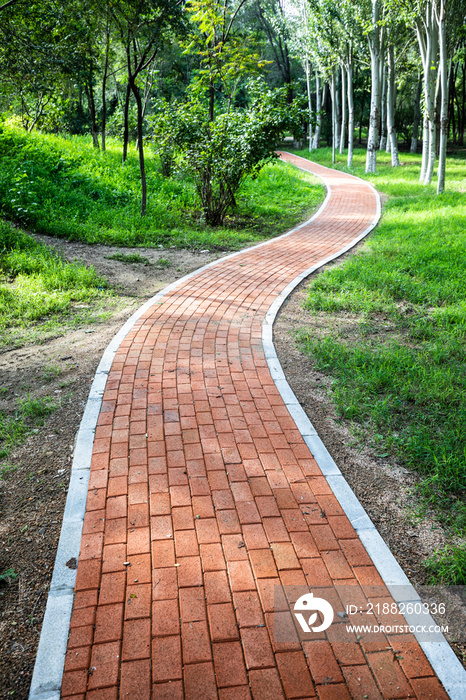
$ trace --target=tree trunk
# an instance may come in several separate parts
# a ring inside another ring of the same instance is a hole
[[[334,83],[335,105],[335,120],[334,131],[335,149],[339,151],[340,143],[340,130],[341,120],[340,97],[340,92],[338,89],[338,72],[336,68],[334,71]]]
[[[127,158],[128,145],[129,139],[129,105],[131,92],[131,88],[129,82],[128,83],[126,89],[126,93],[125,97],[123,117],[124,117],[123,147],[122,162],[124,164]]]
[[[108,72],[109,58],[110,31],[108,23],[107,22],[106,35],[106,47],[104,69],[102,79],[102,106],[101,133],[102,151],[104,152],[106,148],[106,85]]]
[[[373,6],[372,18],[373,28],[369,35],[369,45],[371,57],[371,104],[370,113],[366,163],[365,173],[376,173],[376,166],[380,112],[381,89],[380,82],[380,29],[379,25],[380,15],[380,9],[379,0],[372,0],[372,8]]]
[[[332,163],[335,164],[336,160],[336,130],[336,106],[335,102],[336,100],[335,69],[332,69],[331,80],[331,112],[332,134]]]
[[[346,73],[345,69],[343,65],[341,65],[341,87],[342,85],[341,94],[341,123],[340,142],[340,146],[339,153],[343,154],[345,146],[345,142],[346,136],[345,132],[346,130]]]
[[[372,5],[373,9],[372,14],[373,29],[369,35],[369,45],[371,57],[371,101],[366,163],[366,173],[376,173],[376,164],[380,115],[381,90],[380,79],[380,29],[379,25],[380,13],[380,9],[379,0],[372,0]]]
[[[316,127],[314,135],[313,148],[315,149],[319,148],[322,125],[322,106],[325,96],[325,90],[326,86],[325,81],[321,94],[320,87],[320,77],[317,71],[315,71],[316,89]]]
[[[387,109],[387,119],[388,137],[390,144],[392,167],[398,167],[399,165],[398,145],[395,127],[395,113],[396,95],[395,72],[395,65],[394,46],[391,40],[388,49],[388,71],[389,69],[388,82]]]
[[[144,152],[143,143],[143,104],[139,88],[133,78],[131,79],[131,89],[135,98],[137,109],[137,131],[138,151],[140,172],[141,184],[141,217],[145,216],[146,212],[147,196],[147,189]]]
[[[305,62],[306,80],[307,94],[308,100],[309,120],[308,143],[308,148],[309,152],[312,152],[313,148],[312,117],[312,102],[311,98],[310,75],[311,67],[308,58]]]
[[[94,92],[92,81],[92,75],[89,80],[85,82],[85,89],[86,95],[88,102],[89,111],[91,120],[91,133],[93,142],[93,146],[97,149],[99,149],[98,130],[97,125],[95,105]]]
[[[387,145],[387,111],[388,107],[387,102],[388,96],[387,73],[386,66],[385,63],[383,67],[382,82],[381,107],[381,130],[379,148],[381,150],[385,150]]]
[[[353,155],[354,133],[354,110],[353,87],[353,72],[352,59],[351,57],[347,69],[347,76],[348,120],[348,151],[347,164],[350,169],[353,164]]]
[[[438,173],[437,194],[441,194],[445,188],[446,152],[448,133],[448,94],[449,82],[448,77],[446,36],[445,21],[445,0],[440,0],[438,17],[439,35],[440,65],[441,104],[440,113],[440,144]]]
[[[419,135],[420,117],[421,94],[422,92],[422,80],[420,77],[418,83],[415,101],[414,111],[413,132],[410,149],[410,153],[417,153]]]

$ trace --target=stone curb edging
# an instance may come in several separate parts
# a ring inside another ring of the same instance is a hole
[[[309,220],[280,236],[216,260],[177,280],[151,298],[130,317],[106,348],[96,372],[76,439],[69,486],[58,547],[39,643],[28,700],[59,700],[74,596],[74,590],[86,504],[94,436],[108,375],[116,353],[121,343],[144,313],[160,299],[179,285],[205,270],[226,260],[290,235],[309,224],[320,215],[330,198],[331,192],[327,186],[327,196],[318,210]],[[267,313],[263,326],[263,344],[272,377],[301,433],[370,555],[389,588],[392,581],[387,580],[384,571],[399,584],[399,575],[407,579],[333,461],[287,383],[272,342],[272,323],[283,301],[305,277],[350,249],[374,228],[380,216],[380,201],[376,192],[378,209],[375,220],[367,230],[348,246],[300,275],[281,293]],[[454,678],[453,685],[466,687],[466,673],[446,641],[431,655],[423,648],[436,673],[447,689],[452,685],[443,677]],[[464,694],[450,694],[451,700],[466,700],[466,689]],[[450,656],[455,660],[463,675],[463,681]],[[382,544],[386,551],[380,556]],[[413,588],[414,598],[419,598]]]
[[[323,474],[390,592],[397,603],[421,603],[421,599],[354,493],[331,456],[299,402],[287,381],[273,344],[273,324],[281,307],[289,295],[304,279],[351,249],[374,229],[380,219],[381,207],[379,194],[371,184],[361,179],[357,178],[370,187],[376,196],[377,208],[374,220],[366,230],[352,242],[334,254],[300,274],[284,289],[271,306],[264,319],[262,338],[267,361],[272,377],[291,415]],[[418,639],[419,644],[449,696],[453,700],[466,700],[466,671],[443,635],[437,635],[444,638],[439,642],[426,642]],[[403,613],[408,625],[416,625],[419,621],[415,613],[411,614]],[[436,624],[431,615],[423,615],[422,624],[431,625]]]

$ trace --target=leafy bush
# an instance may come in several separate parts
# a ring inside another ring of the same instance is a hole
[[[208,105],[194,97],[187,103],[167,105],[157,118],[153,120],[155,148],[162,159],[162,169],[169,173],[173,163],[173,146],[178,150],[180,157],[180,167],[184,169],[193,177],[206,222],[213,226],[221,225],[227,211],[236,205],[236,195],[241,185],[248,176],[255,178],[263,166],[277,157],[274,150],[286,130],[296,128],[299,123],[302,111],[298,102],[287,104],[286,89],[269,90],[260,81],[254,81],[252,88],[255,96],[251,107],[243,111],[227,111],[218,115],[214,120],[210,117]]]

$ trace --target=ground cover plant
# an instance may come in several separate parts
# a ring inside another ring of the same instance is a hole
[[[389,196],[381,223],[362,250],[345,262],[315,277],[309,287],[305,306],[312,313],[326,314],[335,321],[334,327],[319,337],[303,328],[298,335],[299,344],[313,359],[317,367],[333,377],[333,397],[340,415],[360,426],[367,426],[380,453],[394,454],[406,465],[422,474],[420,487],[424,500],[436,508],[440,516],[461,539],[466,535],[466,328],[466,158],[459,156],[448,159],[448,192],[437,198],[434,188],[419,184],[419,156],[402,154],[403,167],[393,169],[387,157],[381,160],[378,174],[369,178],[378,190]],[[439,577],[454,583],[466,583],[465,547],[460,546],[441,553],[429,563],[430,570]],[[312,153],[312,159],[325,165],[331,165],[330,149],[321,149]],[[365,151],[355,153],[353,173],[362,176]],[[339,169],[347,170],[342,159]],[[300,155],[310,157],[303,150]]]
[[[307,176],[282,163],[270,164],[263,169],[255,180],[246,180],[237,198],[237,207],[220,228],[207,227],[202,219],[195,184],[183,175],[167,178],[162,175],[159,159],[154,153],[146,158],[148,197],[146,216],[140,217],[140,195],[139,168],[136,153],[131,147],[125,164],[121,164],[121,145],[117,142],[107,144],[107,150],[103,153],[94,149],[89,138],[45,135],[36,132],[29,134],[18,128],[4,124],[0,129],[0,212],[6,217],[29,227],[34,231],[86,242],[128,246],[175,246],[180,248],[229,250],[260,241],[282,232],[304,218],[321,198],[321,187]],[[287,207],[283,207],[283,198],[286,191]]]
[[[0,328],[2,335],[0,346],[8,342],[8,330],[19,327],[26,328],[33,322],[41,321],[45,318],[62,320],[63,316],[70,313],[74,303],[92,300],[107,295],[106,282],[92,269],[78,263],[70,263],[65,261],[54,251],[20,229],[6,222],[0,221]]]

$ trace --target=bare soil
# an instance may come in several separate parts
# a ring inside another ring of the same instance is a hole
[[[92,264],[114,287],[117,297],[106,320],[74,327],[64,326],[63,331],[37,339],[18,348],[5,349],[0,353],[1,409],[14,412],[18,399],[29,394],[34,397],[51,396],[59,405],[58,409],[7,458],[9,468],[0,480],[0,573],[13,568],[18,575],[15,579],[0,584],[0,698],[27,699],[66,498],[74,442],[95,370],[107,345],[129,316],[145,301],[173,281],[224,254],[207,251],[196,253],[185,250],[124,249],[124,254],[137,253],[149,259],[152,264],[126,263],[108,258],[111,254],[123,252],[121,248],[88,245],[41,236],[41,240],[59,249],[66,259]],[[330,452],[410,579],[415,583],[425,583],[425,575],[422,563],[426,556],[445,543],[445,534],[433,516],[416,519],[415,476],[391,460],[377,458],[368,446],[356,441],[350,427],[339,420],[332,406],[330,392],[331,379],[313,370],[309,360],[297,350],[291,333],[299,326],[309,325],[309,316],[301,308],[304,292],[302,287],[295,292],[282,309],[275,328],[275,344],[287,378]],[[456,623],[464,629],[466,618],[462,609]],[[170,267],[160,267],[160,257],[171,262]],[[455,650],[461,658],[465,652],[464,647],[456,645]],[[326,318],[317,321],[325,326]]]

